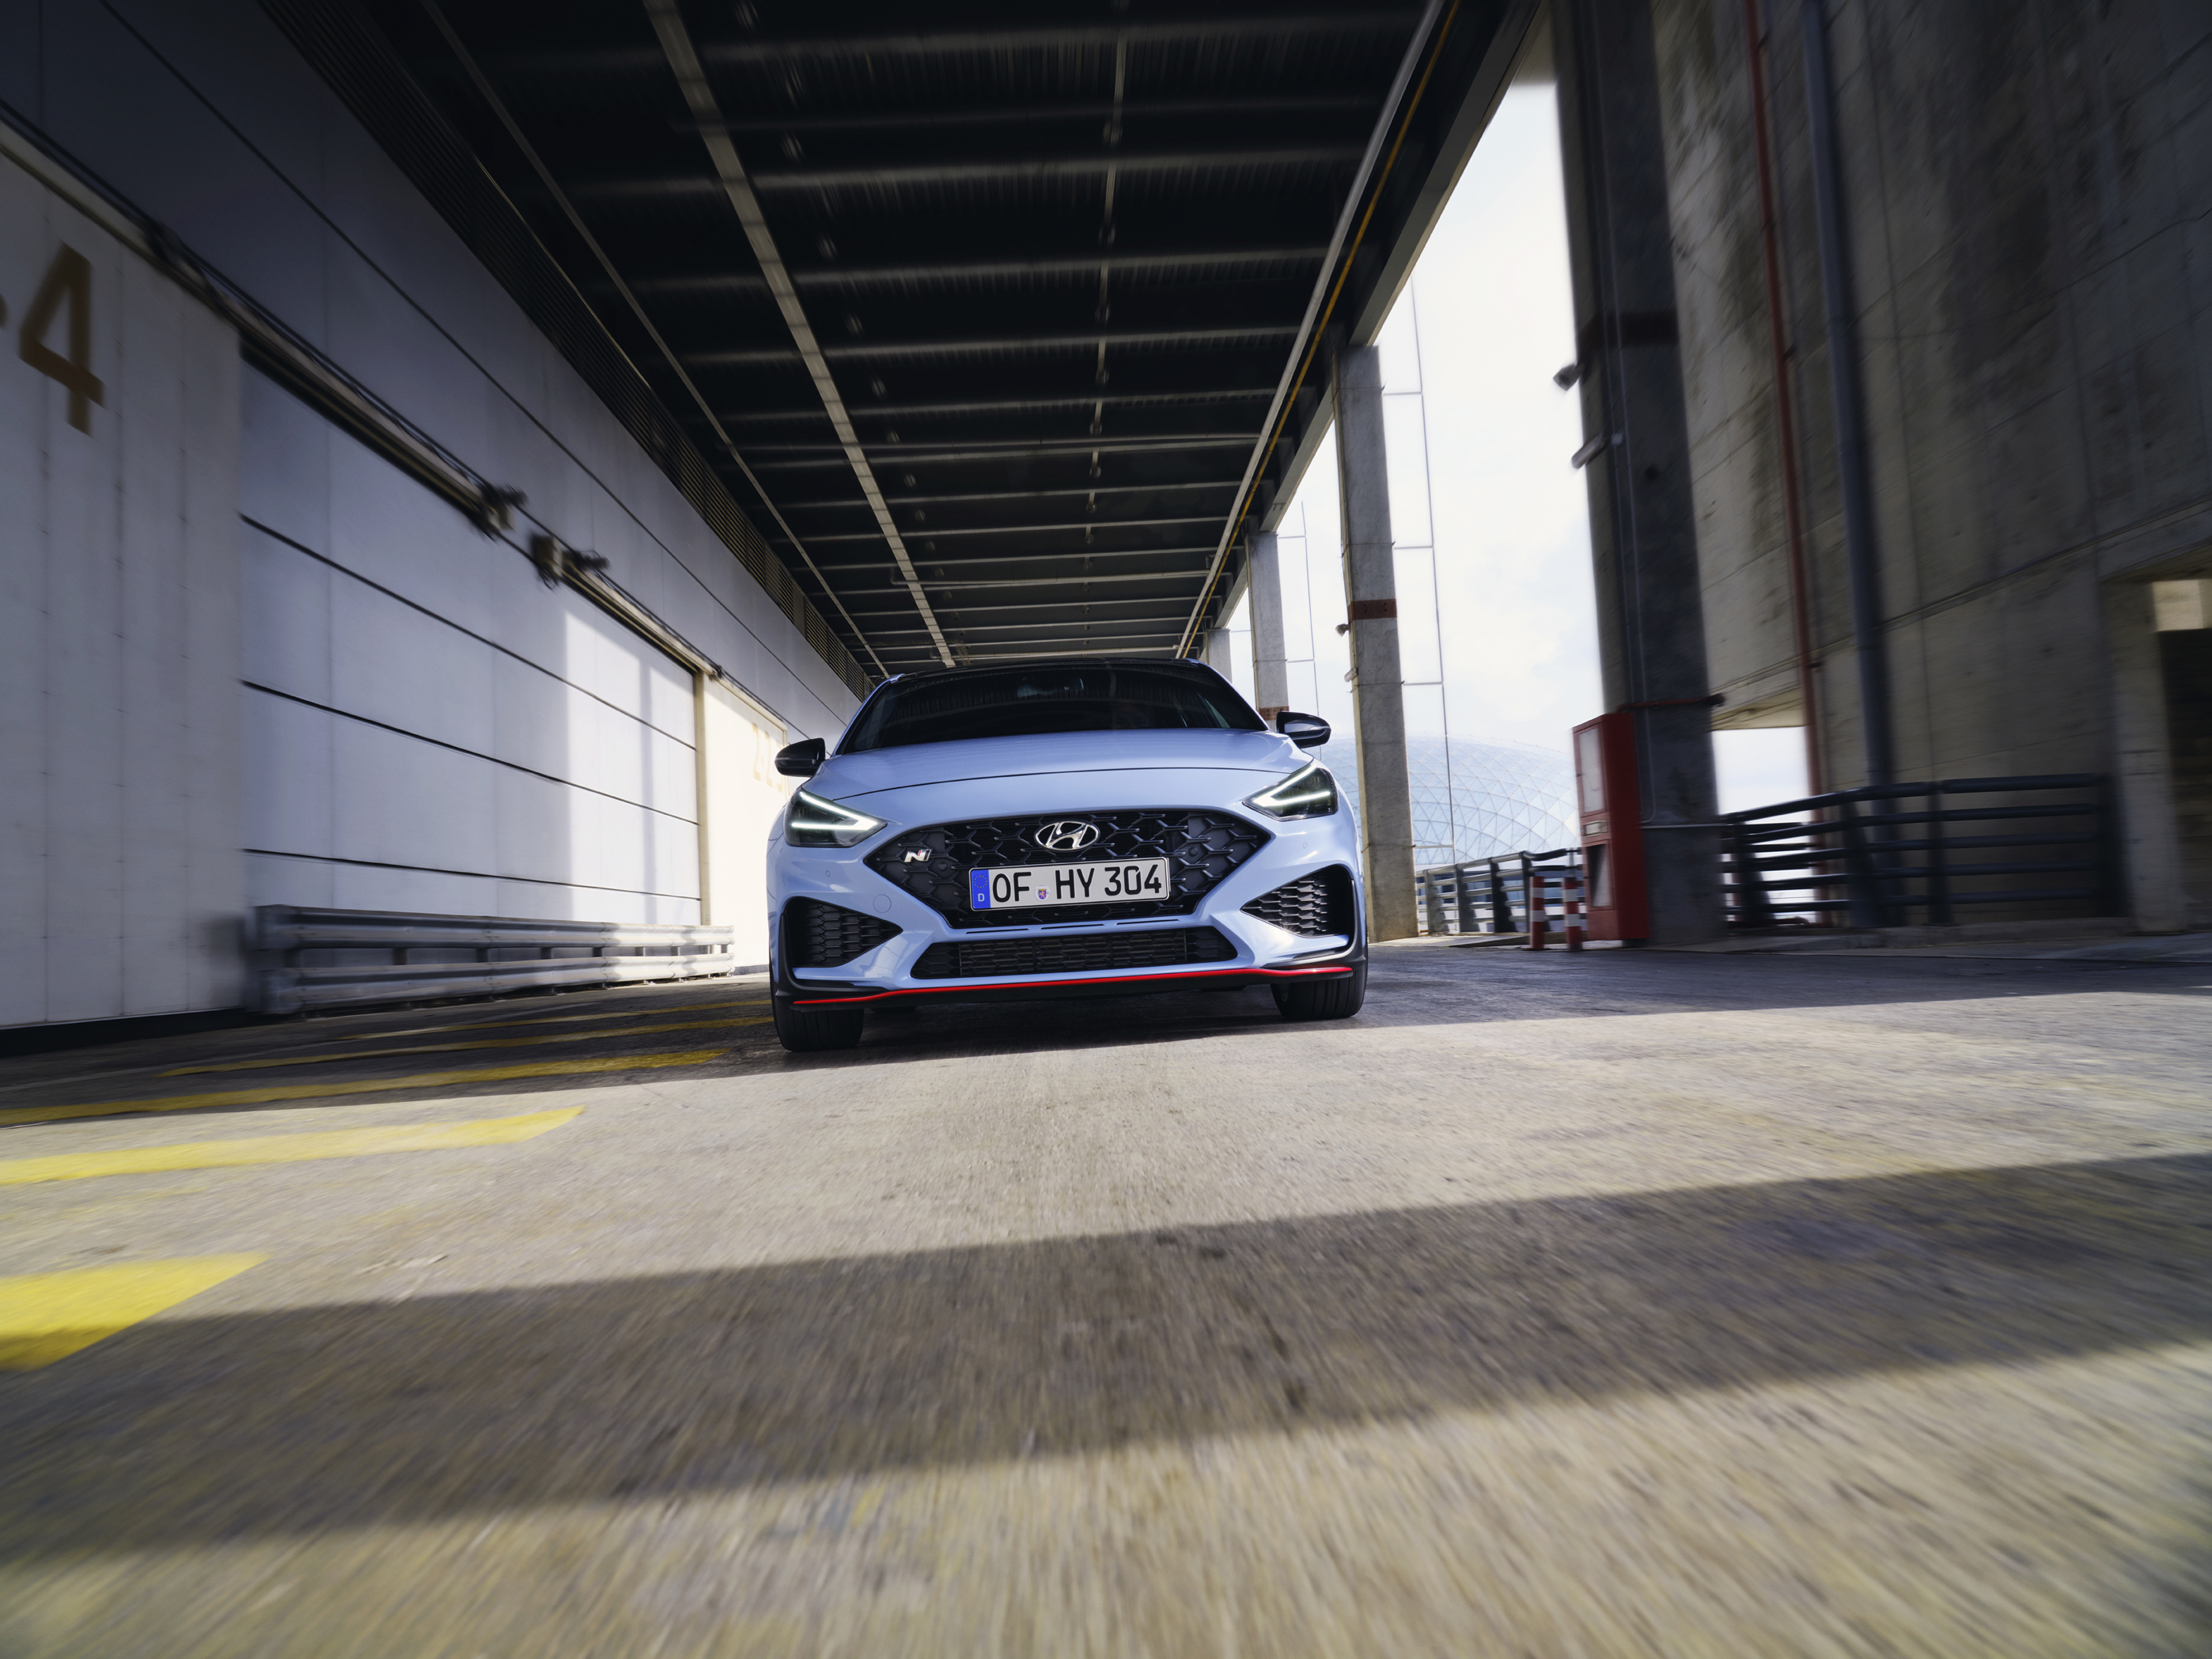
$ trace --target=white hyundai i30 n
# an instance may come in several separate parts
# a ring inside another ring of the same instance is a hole
[[[775,1027],[791,1050],[846,1048],[860,1041],[868,1010],[935,1001],[1013,1000],[1266,986],[1289,1019],[1345,1018],[1361,1008],[1366,980],[1364,921],[1353,817],[1329,771],[1302,751],[1328,741],[1327,722],[1287,713],[1273,731],[1222,676],[1195,662],[1162,659],[1060,659],[902,675],[877,687],[830,754],[817,738],[781,750],[778,770],[806,779],[777,823],[768,865]]]

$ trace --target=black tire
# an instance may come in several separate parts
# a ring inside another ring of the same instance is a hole
[[[1364,967],[1348,975],[1276,984],[1270,988],[1280,1013],[1286,1020],[1299,1021],[1346,1018],[1357,1014],[1364,1005],[1366,975]]]
[[[775,1032],[784,1048],[796,1053],[848,1048],[856,1046],[861,1039],[866,1012],[860,1008],[796,1009],[779,1000],[773,1008]]]

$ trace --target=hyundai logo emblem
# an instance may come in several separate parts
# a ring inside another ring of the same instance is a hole
[[[1090,847],[1099,839],[1101,832],[1097,825],[1084,821],[1066,820],[1047,824],[1035,833],[1033,839],[1037,845],[1047,850],[1057,852],[1076,852]]]

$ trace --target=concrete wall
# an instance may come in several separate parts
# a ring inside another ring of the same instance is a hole
[[[1654,9],[1677,253],[1677,295],[1711,685],[1726,697],[1716,725],[1801,723],[1778,434],[1741,0],[1659,0]],[[1818,343],[1820,297],[1808,221],[1794,270],[1805,301],[1793,318]],[[1820,612],[1829,641],[1848,633],[1849,605],[1839,577]],[[1836,684],[1849,685],[1848,662]]]
[[[760,908],[762,851],[776,787],[723,788],[726,817],[759,808],[760,823],[702,835],[700,784],[696,677],[567,589],[546,590],[515,548],[491,538],[266,380],[247,374],[234,540],[243,538],[244,599],[232,603],[226,672],[245,781],[231,789],[228,908],[270,901],[531,916],[690,921],[700,916],[702,845],[719,849],[717,921]],[[750,778],[762,745],[839,732],[857,700],[640,447],[249,0],[0,0],[0,98],[479,475],[527,494],[526,523],[607,557],[607,574],[729,673],[751,701],[727,769]],[[167,835],[171,804],[156,789],[118,811],[125,836]],[[0,1013],[0,1021],[145,1012],[139,1001],[72,1000],[64,1012]],[[237,444],[240,393],[234,356],[227,415],[207,424],[209,443]],[[173,1006],[221,1006],[235,990],[212,979]]]
[[[1917,4],[1899,0],[1830,0],[1838,117],[1901,775],[2112,769],[2113,730],[2099,583],[2162,572],[2212,539],[2212,240],[2202,210],[2212,195],[2212,10],[2173,0]],[[1743,10],[1736,0],[1656,0],[1713,681],[1736,707],[1788,695],[1794,675]],[[1810,531],[1811,606],[1820,657],[1830,780],[1843,786],[1862,775],[1806,118],[1798,6],[1766,6],[1784,296]]]
[[[0,359],[0,1026],[168,1013],[234,1003],[242,989],[235,931],[241,890],[238,840],[236,416],[240,362],[234,332],[106,228],[89,199],[58,191],[19,161],[0,153],[0,301],[11,337]],[[69,356],[79,323],[92,383],[69,387],[23,358],[27,343]],[[82,274],[76,301],[41,308],[37,298],[64,260]],[[34,341],[27,329],[43,308],[49,319]]]
[[[2212,9],[2180,0],[1829,1],[1838,139],[1899,776],[2094,771],[2123,778],[2168,767],[2147,594],[2104,590],[2212,570]],[[1797,720],[1782,490],[1743,9],[1736,0],[1655,0],[1709,646],[1723,724]],[[1799,6],[1765,4],[1790,392],[1800,433],[1822,751],[1829,787],[1864,779],[1813,191]],[[2131,858],[2141,872],[2172,867],[2171,804],[2140,776],[2127,786]]]

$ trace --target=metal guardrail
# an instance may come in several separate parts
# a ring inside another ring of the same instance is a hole
[[[2048,775],[1966,779],[1861,787],[1723,815],[1722,823],[1728,921],[1739,930],[1774,927],[1779,914],[1844,912],[1853,927],[1906,925],[1917,910],[1929,924],[1950,925],[1963,905],[2090,905],[2089,915],[2121,915],[2106,781],[2098,775]],[[1948,806],[1949,796],[2065,796],[1988,805]],[[2030,855],[1959,860],[1958,854],[2001,850]],[[1925,801],[1917,810],[1897,810],[1891,803]],[[2021,876],[2058,879],[2022,886]],[[1953,833],[1961,824],[1991,833]]]
[[[1563,908],[1557,896],[1559,872],[1581,869],[1581,848],[1573,848],[1537,852],[1519,852],[1486,860],[1422,868],[1415,873],[1417,900],[1425,933],[1514,934],[1529,932],[1530,893],[1545,915]]]
[[[263,1013],[283,1014],[314,1007],[484,995],[534,987],[571,987],[716,976],[737,971],[730,927],[547,921],[263,905],[255,909],[250,947],[283,957],[283,963],[256,972],[256,1006]]]

